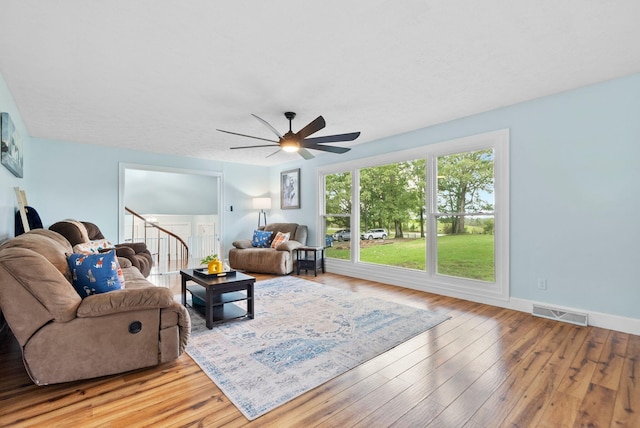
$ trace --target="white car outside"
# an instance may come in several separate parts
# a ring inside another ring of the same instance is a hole
[[[370,240],[375,239],[386,239],[388,235],[388,233],[386,229],[369,229],[361,234],[361,239],[366,239]]]

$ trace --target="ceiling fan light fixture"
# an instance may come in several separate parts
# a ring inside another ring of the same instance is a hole
[[[293,140],[285,140],[280,143],[280,145],[282,150],[288,152],[296,152],[300,149],[300,145],[297,141]]]

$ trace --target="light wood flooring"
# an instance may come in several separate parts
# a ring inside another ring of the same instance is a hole
[[[306,279],[405,304],[448,313],[451,319],[299,397],[250,423],[186,354],[173,362],[131,373],[72,383],[39,387],[33,385],[23,367],[19,347],[11,334],[0,340],[0,426],[87,427],[187,426],[368,427],[603,427],[640,427],[640,337],[600,328],[582,327],[534,317],[529,314],[327,273],[318,276],[302,275]],[[178,293],[180,278],[174,274],[154,278],[158,284],[168,286]],[[256,275],[260,281],[270,276]]]

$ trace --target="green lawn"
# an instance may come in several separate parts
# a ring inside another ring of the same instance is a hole
[[[469,278],[492,282],[495,280],[494,267],[494,235],[464,235],[452,235],[442,236],[438,238],[438,273],[446,275]]]
[[[494,281],[494,235],[464,235],[450,235],[438,237],[438,273],[452,276],[477,279],[492,282]],[[360,259],[365,262],[402,267],[413,269],[424,270],[426,265],[426,253],[425,238],[419,239],[396,239],[368,241],[361,241]],[[335,242],[333,247],[327,248],[326,255],[328,257],[349,260],[349,243],[339,243]]]

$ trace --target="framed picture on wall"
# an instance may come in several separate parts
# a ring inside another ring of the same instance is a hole
[[[281,172],[281,209],[300,209],[300,168]]]
[[[17,132],[11,119],[9,113],[0,113],[0,136],[1,158],[1,163],[17,177],[22,178],[23,176],[23,155],[22,140],[20,136]]]

